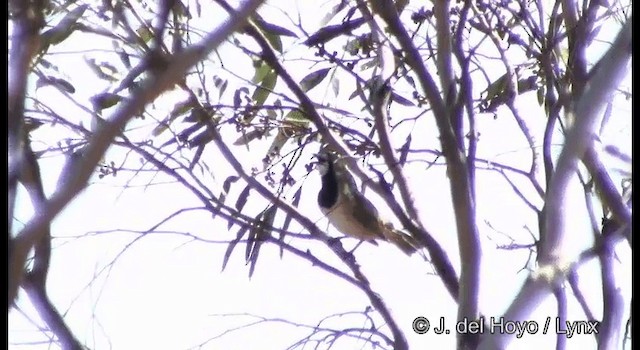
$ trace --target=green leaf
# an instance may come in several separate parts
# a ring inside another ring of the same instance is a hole
[[[183,121],[192,123],[203,122],[207,121],[211,116],[202,106],[198,105],[196,107],[192,109],[190,114],[183,119],[185,120]],[[217,118],[213,118],[213,120],[217,122]]]
[[[262,106],[268,97],[275,86],[277,81],[277,75],[274,70],[270,70],[265,76],[262,81],[261,85],[257,87],[252,96],[252,100],[254,101],[256,106]],[[253,118],[250,118],[246,121],[249,121]]]
[[[504,91],[506,89],[507,85],[507,75],[505,72],[505,74],[489,85],[486,90],[487,96],[484,98],[488,101],[494,98]]]
[[[348,53],[353,56],[357,55],[362,46],[359,39],[358,38],[354,38],[354,39],[349,40],[344,47],[344,50]]]
[[[282,42],[280,36],[274,34],[267,31],[263,31],[265,37],[270,44],[273,48],[275,50],[281,53],[283,52]]]
[[[409,134],[406,141],[403,145],[400,150],[399,164],[403,167],[406,163],[407,157],[410,150],[412,140],[412,136],[413,135]]]
[[[201,145],[199,146],[198,146],[194,155],[189,164],[188,170],[193,171],[195,167],[199,162],[204,151],[205,147],[205,145]],[[211,174],[213,178],[213,174],[206,163],[201,163],[201,169],[202,173],[205,173],[205,169],[210,174]],[[218,208],[220,207],[219,205]]]
[[[54,86],[58,88],[71,94],[75,93],[76,90],[74,86],[66,80],[59,78],[46,76],[38,79],[36,83],[36,89],[37,89],[43,86],[50,86],[48,85]]]
[[[214,86],[219,90],[219,98],[221,98],[226,89],[228,85],[228,81],[217,76],[214,76],[213,78],[214,82]]]
[[[206,130],[199,133],[192,138],[188,142],[188,147],[191,148],[197,147],[204,146],[211,142],[216,137],[210,132]],[[200,124],[196,124],[184,131],[178,135],[178,140],[186,140],[197,131],[202,128]]]
[[[161,122],[156,126],[152,132],[152,136],[158,136],[162,133],[168,129],[172,122],[176,120],[178,116],[182,115],[193,109],[195,105],[193,101],[189,98],[188,100],[176,103],[173,109],[167,118],[167,119]]]
[[[268,131],[268,129],[264,128],[257,128],[255,129],[250,131],[242,134],[240,137],[233,142],[233,145],[248,145],[248,143],[256,139],[259,139],[263,137]]]
[[[416,105],[411,101],[394,92],[392,94],[392,101],[404,106],[410,106],[412,107]]]
[[[253,249],[255,248],[257,235],[258,235],[258,223],[256,223],[250,227],[249,233],[247,237],[247,241],[245,249],[245,261],[247,264],[250,262],[250,258],[252,254]],[[257,217],[256,220],[260,220]]]
[[[364,93],[362,85],[358,82],[356,84],[356,88],[349,97],[348,100],[351,100],[358,96],[360,96],[363,101],[366,101],[367,99]]]
[[[323,25],[325,25],[339,12],[345,8],[348,3],[347,1],[340,1],[340,3],[336,4],[329,13],[326,14],[322,19],[320,23]]]
[[[192,19],[192,17],[188,10],[188,9],[185,4],[181,1],[180,0],[176,0],[172,8],[172,10],[176,15],[177,16],[181,17],[185,17],[188,19]]]
[[[347,21],[337,25],[324,26],[319,30],[304,41],[304,44],[311,47],[319,44],[323,44],[341,35],[347,35],[365,23],[365,19],[361,17],[356,19]],[[351,44],[347,44],[350,49],[353,56],[360,46],[352,46],[360,43],[353,43]]]
[[[282,53],[282,47],[281,36],[288,36],[297,38],[297,35],[291,31],[287,29],[271,23],[266,22],[257,14],[255,14],[253,21],[255,24],[264,35],[267,40],[275,50]]]
[[[236,109],[240,108],[242,101],[242,95],[248,95],[249,91],[250,90],[246,87],[241,87],[235,91],[233,100],[234,106],[235,110]]]
[[[145,25],[143,25],[137,29],[136,32],[140,38],[144,43],[148,43],[153,37],[153,34],[150,28]]]
[[[55,45],[60,43],[70,36],[75,29],[77,23],[89,5],[85,4],[78,7],[72,11],[71,11],[55,26],[42,34],[41,43],[41,50],[46,49],[50,45]]]
[[[289,139],[289,138],[283,129],[284,128],[279,128],[278,132],[272,143],[267,151],[267,155],[272,156],[281,154],[280,153],[280,151]]]
[[[310,90],[319,84],[327,75],[331,68],[325,68],[318,70],[311,73],[306,76],[300,81],[300,85],[303,91],[306,92]]]
[[[249,233],[245,255],[248,264],[250,262],[249,277],[250,279],[254,272],[258,257],[259,252],[262,245],[271,235],[271,229],[277,210],[276,206],[272,205],[263,212],[258,222]]]
[[[279,36],[285,36],[297,38],[297,35],[293,32],[287,29],[271,23],[264,21],[259,15],[255,14],[254,22],[263,32],[267,32]]]
[[[85,58],[85,61],[91,69],[99,78],[114,82],[120,80],[115,76],[118,72],[117,69],[112,65],[108,63],[104,62],[99,62],[94,59]]]
[[[267,152],[267,155],[279,155],[283,147],[292,137],[298,137],[307,133],[310,121],[304,113],[296,108],[287,113],[278,129],[278,133],[271,144]]]
[[[223,182],[222,191],[219,197],[219,201],[220,203],[224,203],[226,199],[226,197],[230,189],[231,184],[237,182],[240,178],[241,177],[231,175],[233,176],[230,176]]]
[[[378,57],[374,57],[360,66],[360,70],[363,71],[364,71],[371,68],[377,67],[379,64],[379,59]]]
[[[339,94],[339,79],[337,79],[334,75],[334,77],[331,81],[332,90],[333,90],[335,96],[337,97]]]
[[[560,50],[560,57],[562,62],[565,66],[568,65],[569,57],[570,56],[568,47],[561,47]]]
[[[69,93],[73,94],[76,90],[74,86],[66,80],[64,79],[59,78],[55,78],[54,81],[54,85],[55,85],[60,88]]]
[[[545,95],[544,90],[544,86],[540,86],[537,90],[537,100],[540,106],[542,106],[544,103],[544,99]]]
[[[293,109],[285,115],[284,120],[291,122],[299,122],[307,124],[310,120],[308,117],[302,110],[298,109]]]
[[[241,212],[245,205],[247,201],[250,191],[250,187],[246,186],[240,194],[235,204],[235,207],[238,212]],[[232,226],[234,222],[230,222],[228,228],[229,230]]]
[[[226,195],[229,192],[231,184],[237,182],[240,178],[240,177],[233,175],[231,176],[229,176],[223,183],[223,191]]]
[[[116,94],[110,93],[101,93],[90,98],[90,102],[91,102],[95,111],[100,111],[112,107],[124,98]]]
[[[245,224],[241,226],[236,235],[236,238],[230,242],[225,252],[223,259],[222,268],[223,272],[229,260],[231,254],[239,242],[247,231],[248,231],[249,227],[249,226]]]
[[[297,208],[299,204],[301,197],[302,189],[302,185],[295,193],[293,197],[292,205]],[[283,227],[282,226],[283,231],[287,231],[289,227],[292,220],[292,216],[288,214],[287,214],[284,220]],[[281,242],[283,242],[285,234],[284,232],[280,232],[278,240]],[[281,259],[283,257],[283,253],[284,251],[283,246],[280,246],[280,250],[279,254]]]
[[[538,77],[535,75],[531,75],[530,77],[524,78],[518,80],[517,85],[518,92],[521,94],[527,92],[532,91],[538,88]]]
[[[152,132],[151,130],[151,135],[156,136],[158,136],[169,129],[169,124],[171,124],[171,121],[166,120],[159,123],[158,124],[155,128],[154,127]]]
[[[262,61],[255,71],[254,76],[251,81],[255,84],[258,84],[262,82],[270,71],[272,71],[272,68],[267,64],[263,62]]]
[[[129,54],[128,54],[123,50],[118,50],[117,53],[120,59],[123,64],[127,69],[131,69],[131,63],[129,58]]]
[[[56,71],[60,71],[59,70],[57,67],[47,60],[43,58],[38,62],[43,66],[43,67],[48,69],[52,69]]]

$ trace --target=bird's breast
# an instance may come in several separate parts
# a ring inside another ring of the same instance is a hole
[[[327,217],[330,222],[337,230],[346,235],[363,240],[372,240],[379,237],[373,232],[364,226],[354,217],[352,208],[343,202],[341,202],[330,208],[321,208],[321,210]]]

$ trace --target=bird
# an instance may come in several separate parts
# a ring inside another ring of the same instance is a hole
[[[412,237],[394,228],[392,224],[381,219],[377,209],[359,190],[353,177],[342,162],[337,162],[335,156],[328,151],[323,150],[315,156],[318,160],[317,167],[321,176],[321,188],[318,194],[317,200],[320,210],[337,230],[345,235],[376,244],[376,240],[386,241],[395,245],[409,256],[417,250],[419,245]]]

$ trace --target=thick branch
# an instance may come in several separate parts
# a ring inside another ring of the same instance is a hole
[[[504,315],[505,319],[511,321],[526,320],[542,301],[550,295],[554,287],[561,283],[574,266],[562,264],[562,249],[561,244],[564,234],[564,224],[568,216],[562,209],[563,200],[565,199],[570,179],[575,173],[577,163],[591,143],[600,109],[604,106],[605,101],[624,76],[631,53],[631,19],[629,19],[622,29],[616,40],[598,64],[599,69],[591,75],[593,79],[577,101],[575,109],[576,121],[568,135],[549,188],[546,208],[545,239],[541,244],[539,256],[540,268],[531,275]],[[486,334],[479,347],[480,350],[505,348],[512,338],[512,334]],[[617,231],[627,230],[630,226],[626,226]],[[583,256],[575,265],[584,261]]]
[[[556,170],[552,176],[547,193],[545,225],[539,260],[542,265],[555,263],[561,259],[565,223],[568,217],[563,208],[564,201],[567,195],[569,184],[575,173],[579,161],[593,142],[600,112],[606,103],[606,101],[625,75],[631,54],[631,19],[629,19],[620,32],[616,40],[597,65],[598,69],[591,74],[591,80],[586,86],[584,92],[576,102],[574,111],[575,117],[575,124],[569,132],[566,139],[564,147],[558,159]]]
[[[549,267],[541,268],[531,274],[512,303],[502,317],[507,321],[526,320],[539,304],[552,294],[555,287],[560,285],[575,271],[582,265],[594,258],[599,257],[606,248],[604,247],[614,247],[627,236],[632,227],[628,225],[619,228],[607,236],[603,236],[601,240],[597,241],[595,246],[586,250],[581,253],[576,261],[568,265],[562,269]],[[499,333],[484,333],[477,350],[485,350],[506,349],[513,338],[515,334]]]
[[[390,131],[388,125],[389,119],[388,110],[391,94],[389,83],[391,76],[395,70],[395,58],[388,39],[380,37],[382,32],[372,17],[369,22],[374,40],[379,41],[378,54],[381,70],[379,77],[373,78],[376,83],[372,89],[370,100],[372,107],[375,124],[375,128],[379,138],[381,153],[386,164],[398,185],[404,205],[410,218],[416,222],[421,222],[412,194],[408,186],[407,180],[400,163],[394,153],[394,148],[391,142]],[[364,6],[362,10],[367,10]]]
[[[617,259],[615,255],[613,244],[608,240],[604,238],[603,247],[599,255],[601,270],[603,301],[603,317],[599,327],[598,342],[598,348],[604,350],[620,349],[621,344],[620,339],[623,321],[625,304],[618,285],[616,282],[616,275],[614,267],[614,263]],[[620,225],[613,221],[608,221],[603,225],[602,232],[602,237],[607,237],[613,234],[613,232],[626,225]]]
[[[9,261],[13,256],[12,223],[14,214],[17,186],[23,161],[24,117],[25,98],[30,65],[39,45],[39,31],[44,26],[43,11],[35,2],[19,0],[9,2],[9,10],[13,17],[13,34],[11,40],[11,47],[9,51],[8,80],[8,98],[7,102],[8,108],[7,120],[8,134],[8,171],[8,217],[7,242]],[[12,303],[14,298],[9,287],[8,309]],[[23,264],[17,272],[21,278]]]
[[[47,326],[56,336],[64,349],[82,349],[81,345],[75,337],[49,298],[47,292],[47,278],[50,266],[51,254],[51,240],[50,227],[48,224],[43,230],[45,235],[34,245],[33,266],[27,274],[23,286],[38,313],[45,322]],[[36,157],[31,148],[29,142],[25,137],[23,150],[23,164],[20,179],[29,193],[35,212],[42,211],[46,201],[39,167]]]
[[[472,195],[467,168],[466,158],[459,146],[452,128],[450,111],[446,106],[432,77],[428,72],[424,63],[410,36],[401,22],[391,0],[369,1],[373,9],[387,24],[390,31],[398,40],[406,57],[407,62],[414,70],[417,75],[423,90],[432,108],[440,134],[441,145],[449,167],[450,185],[456,219],[461,267],[458,320],[471,320],[478,318],[478,303],[480,259],[481,255],[479,238],[475,221],[475,199]],[[445,95],[450,93],[446,90]]]
[[[611,211],[613,219],[617,221],[619,225],[629,224],[631,221],[631,213],[629,209],[625,204],[622,197],[618,192],[614,183],[606,169],[600,160],[597,151],[591,146],[586,152],[583,158],[584,163],[593,178],[598,192],[599,192],[604,203]]]
[[[553,290],[553,293],[556,299],[557,305],[557,319],[560,324],[566,324],[567,318],[567,300],[565,287],[561,285],[557,285]],[[556,350],[566,350],[567,335],[559,332],[556,335]]]

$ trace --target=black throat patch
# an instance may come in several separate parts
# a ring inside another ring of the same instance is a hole
[[[336,203],[338,199],[339,192],[337,180],[333,165],[331,160],[328,160],[327,168],[327,172],[321,178],[322,186],[319,192],[318,197],[318,202],[319,206],[325,208],[329,208],[333,207]]]

